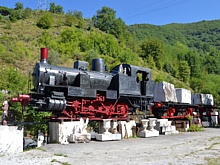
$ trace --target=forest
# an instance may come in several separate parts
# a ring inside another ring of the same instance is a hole
[[[42,11],[25,8],[22,3],[17,2],[14,8],[8,8],[0,5],[0,61],[1,65],[0,72],[0,89],[5,91],[0,93],[0,102],[9,97],[15,96],[19,93],[29,93],[31,78],[31,73],[36,61],[39,61],[40,47],[47,47],[49,50],[49,61],[51,64],[69,67],[72,67],[75,60],[84,60],[90,63],[94,57],[100,57],[104,59],[109,69],[120,63],[126,63],[151,68],[153,73],[153,79],[157,82],[162,81],[166,81],[174,84],[176,88],[185,88],[189,89],[194,93],[208,93],[213,94],[216,106],[220,104],[220,87],[218,83],[220,82],[220,20],[206,21],[184,24],[170,24],[161,26],[157,26],[149,24],[136,24],[127,26],[121,18],[117,18],[115,10],[105,6],[98,10],[96,14],[91,18],[84,18],[82,11],[70,10],[65,13],[63,7],[54,3],[50,3],[48,11]],[[32,109],[24,112],[24,117],[26,121],[39,121],[44,114],[33,114]],[[15,115],[14,120],[21,121],[21,107],[13,105]]]

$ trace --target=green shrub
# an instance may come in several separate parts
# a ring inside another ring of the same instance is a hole
[[[201,126],[199,126],[195,124],[191,125],[187,131],[189,132],[193,132],[204,131],[204,128]]]
[[[12,22],[16,22],[17,20],[24,19],[25,18],[24,13],[24,11],[22,10],[11,10],[11,13],[9,17],[11,21]]]
[[[39,21],[37,22],[37,26],[40,28],[44,29],[48,29],[52,27],[53,23],[53,16],[52,18],[51,14],[48,13],[44,14],[44,15],[40,17]]]

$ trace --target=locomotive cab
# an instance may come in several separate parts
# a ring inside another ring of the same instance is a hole
[[[127,64],[121,64],[112,69],[110,73],[113,75],[113,80],[112,78],[111,86],[113,90],[118,90],[119,94],[141,95],[146,96],[153,96],[153,86],[154,82],[151,79],[151,70],[149,69],[131,65]]]

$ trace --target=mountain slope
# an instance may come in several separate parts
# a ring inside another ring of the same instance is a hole
[[[220,50],[220,20],[215,20],[211,21],[203,21],[194,23],[184,24],[170,24],[162,26],[157,26],[146,24],[138,24],[132,25],[128,27],[129,31],[136,40],[140,41],[148,39],[149,37],[153,37],[158,38],[169,44],[173,44],[177,41],[178,41],[188,46],[192,49],[196,49],[200,51],[209,51],[209,47],[215,48],[219,50]]]

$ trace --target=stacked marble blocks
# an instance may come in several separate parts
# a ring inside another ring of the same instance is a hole
[[[152,137],[159,136],[159,131],[153,128],[156,126],[156,120],[158,119],[154,118],[150,118],[148,119],[142,119],[141,122],[142,120],[143,129],[140,133],[139,136],[144,138],[148,137]]]
[[[101,134],[96,134],[95,137],[96,135],[96,140],[103,141],[121,140],[121,134],[117,133],[117,125],[118,125],[117,121],[113,121],[111,122],[112,119],[103,119],[103,128],[105,131]],[[109,129],[116,131],[116,132],[113,133],[109,132]]]

